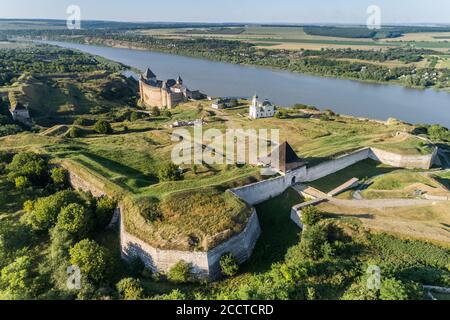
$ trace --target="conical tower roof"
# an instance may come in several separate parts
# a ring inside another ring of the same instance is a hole
[[[260,160],[261,162],[272,167],[277,165],[273,163],[272,155],[277,155],[279,160],[278,164],[280,168],[273,168],[278,170],[284,173],[297,169],[306,165],[306,162],[302,161],[287,141],[286,141],[280,145],[273,150],[271,154],[270,154],[265,158]]]
[[[146,72],[144,74],[144,78],[147,79],[156,78],[156,75],[148,68]]]

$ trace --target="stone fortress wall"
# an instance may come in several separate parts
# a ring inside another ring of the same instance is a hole
[[[224,253],[231,252],[241,263],[249,259],[260,235],[261,230],[256,210],[253,208],[253,213],[246,227],[242,232],[207,252],[196,252],[169,250],[161,250],[153,247],[127,232],[121,221],[120,226],[120,236],[122,255],[123,259],[130,260],[138,256],[152,271],[167,272],[173,265],[182,260],[191,264],[193,275],[199,279],[216,280],[220,275],[220,259]],[[372,159],[395,167],[418,168],[429,169],[437,156],[437,149],[432,155],[418,156],[405,156],[377,149],[364,148],[354,152],[320,164],[313,167],[303,167],[282,176],[230,190],[234,194],[252,206],[268,200],[281,194],[288,188],[297,183],[314,181],[339,171],[366,159]],[[107,193],[101,189],[101,183],[88,182],[76,173],[70,171],[70,183],[74,188],[90,192],[95,196],[100,197]]]
[[[374,148],[363,148],[352,153],[344,155],[332,160],[327,161],[313,167],[304,167],[295,171],[289,172],[284,176],[278,177],[231,190],[236,195],[250,205],[254,205],[265,201],[281,194],[288,188],[297,183],[304,183],[317,180],[344,169],[366,159],[371,159],[393,167],[415,169],[429,169],[437,160],[437,155],[438,149],[436,148],[432,154],[426,155],[403,155]]]
[[[250,258],[257,241],[261,233],[259,221],[255,210],[253,208],[253,212],[245,229],[239,234],[231,238],[225,242],[206,252],[198,251],[198,252],[167,250],[161,250],[153,247],[136,237],[128,233],[121,221],[120,233],[122,253],[122,257],[128,261],[138,256],[144,262],[147,267],[156,272],[168,272],[174,265],[180,261],[185,261],[191,265],[191,273],[197,279],[202,279],[215,280],[221,276],[220,261],[221,257],[226,253],[232,253],[241,264]]]
[[[251,257],[254,248],[261,233],[261,230],[258,217],[254,207],[252,214],[244,230],[216,247],[206,252],[198,251],[199,252],[168,250],[162,250],[155,248],[143,241],[127,232],[120,217],[120,234],[121,252],[122,258],[129,261],[136,257],[140,258],[148,268],[155,272],[168,272],[178,261],[185,261],[191,265],[191,272],[194,278],[199,279],[215,280],[221,276],[220,263],[221,256],[226,253],[232,253],[239,262],[243,263]],[[80,172],[75,172],[67,167],[69,174],[69,181],[74,189],[89,192],[96,197],[101,197],[107,195],[106,191],[102,190],[102,182],[91,176],[88,182]],[[126,214],[121,206],[118,210],[119,215]]]

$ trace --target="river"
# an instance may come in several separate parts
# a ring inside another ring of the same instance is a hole
[[[450,93],[431,89],[422,90],[407,88],[395,85],[368,83],[343,79],[321,77],[254,67],[231,64],[149,51],[77,44],[62,42],[45,42],[47,43],[80,50],[92,54],[98,55],[127,65],[142,70],[148,67],[161,79],[175,78],[180,74],[188,88],[195,90],[199,90],[211,96],[242,97],[249,97],[256,93],[262,98],[267,98],[280,106],[290,106],[296,103],[301,103],[315,106],[322,109],[328,108],[338,113],[382,120],[386,120],[391,117],[413,123],[419,123],[440,124],[450,128]]]

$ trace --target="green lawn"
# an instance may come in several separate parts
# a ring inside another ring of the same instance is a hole
[[[405,188],[411,185],[416,183],[420,183],[434,187],[439,187],[436,183],[424,176],[418,173],[410,171],[404,170],[398,170],[400,171],[393,172],[380,177],[376,178],[373,183],[369,188],[375,190],[400,190]]]
[[[436,179],[446,187],[449,189],[450,189],[450,172],[448,171],[444,171],[446,172],[439,173],[435,175]]]
[[[243,266],[243,272],[259,273],[269,270],[272,264],[283,261],[288,250],[290,248],[298,243],[300,230],[292,221],[290,217],[292,207],[305,201],[297,192],[290,188],[286,192],[279,196],[256,206],[256,208],[261,226],[262,233],[251,259]]]
[[[373,160],[368,159],[360,162],[354,165],[340,171],[336,173],[315,181],[308,184],[315,188],[321,191],[326,193],[331,191],[353,178],[363,179],[368,178],[382,174],[388,173],[392,171],[397,169],[381,164]]]
[[[414,137],[411,137],[403,141],[398,142],[378,143],[371,146],[388,151],[399,153],[406,155],[427,155],[433,153],[433,147],[426,143],[426,142]]]

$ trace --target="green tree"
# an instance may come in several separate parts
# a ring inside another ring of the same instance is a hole
[[[172,181],[176,181],[181,180],[181,174],[177,166],[171,162],[167,162],[161,166],[158,173],[158,177],[161,182]]]
[[[302,218],[302,223],[306,226],[312,226],[317,224],[321,221],[322,217],[322,214],[318,208],[314,206],[309,206],[302,209],[301,220]]]
[[[99,228],[104,228],[108,226],[113,216],[117,206],[117,204],[115,200],[106,196],[99,198],[96,202],[95,217],[96,223]]]
[[[169,271],[167,276],[169,280],[175,283],[186,283],[190,281],[191,277],[190,273],[191,267],[187,262],[183,261],[180,261],[172,267]]]
[[[302,236],[300,247],[301,252],[307,257],[316,260],[323,257],[323,247],[327,242],[327,235],[328,237],[327,231],[323,226],[319,225],[314,225],[309,227],[303,231]]]
[[[94,241],[86,239],[79,242],[69,250],[70,259],[70,263],[79,267],[83,275],[85,275],[88,279],[98,283],[105,279],[108,263],[108,258],[106,250],[101,246]]]
[[[144,298],[144,290],[142,286],[140,281],[138,279],[130,278],[126,278],[117,283],[116,288],[122,300],[140,300]]]
[[[62,208],[67,206],[72,203],[79,203],[83,201],[78,194],[72,191],[66,190],[65,191],[61,191],[51,196],[37,199],[33,204],[33,208],[32,212],[26,214],[25,219],[27,223],[31,225],[33,229],[41,231],[48,230],[56,224],[58,216]]]
[[[442,126],[438,125],[433,125],[428,128],[428,133],[431,139],[436,140],[441,140],[446,141],[450,140],[450,133],[448,129]]]
[[[170,119],[171,117],[172,119],[172,114],[169,110],[165,109],[164,109],[162,113],[162,116]]]
[[[66,188],[69,184],[69,175],[67,170],[63,168],[57,167],[59,168],[53,168],[50,173],[50,176],[53,183],[57,188],[61,190]]]
[[[84,118],[78,117],[80,118],[76,118],[73,123],[73,125],[83,126],[86,125],[86,120]]]
[[[0,298],[15,300],[18,299],[28,299],[32,297],[32,261],[29,256],[23,256],[17,258],[14,262],[10,264],[1,270],[0,281],[0,285],[4,293],[4,298],[0,294]]]
[[[135,122],[135,121],[139,120],[140,117],[138,113],[134,111],[130,114],[130,120],[131,122]]]
[[[20,177],[16,177],[15,180],[14,179],[16,189],[20,190],[24,190],[31,186],[31,184],[28,178],[23,176],[18,176]]]
[[[382,281],[382,284],[380,292],[380,299],[383,300],[408,300],[408,290],[406,285],[402,283],[402,281],[392,278],[387,278]]]
[[[73,203],[63,208],[58,216],[57,224],[57,228],[68,232],[72,235],[81,238],[87,236],[92,228],[93,221],[92,220],[92,216],[88,209],[79,204]]]
[[[82,130],[75,126],[72,126],[70,130],[68,132],[68,137],[74,139],[74,138],[78,138],[82,136]]]
[[[237,260],[232,253],[226,253],[221,257],[220,262],[221,270],[224,275],[231,277],[235,276],[238,273],[239,269],[239,265]]]
[[[95,123],[94,128],[94,129],[97,133],[102,134],[109,134],[113,132],[112,128],[109,122],[105,120],[99,120]]]
[[[14,156],[11,163],[7,166],[8,174],[9,179],[14,182],[15,178],[22,176],[28,178],[31,183],[41,185],[45,184],[48,180],[47,162],[44,158],[37,154],[28,152],[22,152]]]

